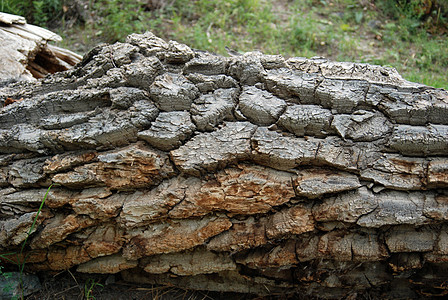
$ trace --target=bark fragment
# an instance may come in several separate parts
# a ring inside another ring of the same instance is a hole
[[[120,253],[115,255],[107,256],[97,258],[79,265],[76,271],[83,273],[94,273],[99,274],[97,273],[110,274],[118,273],[121,271],[137,267],[138,263],[136,260],[126,260]]]
[[[163,111],[176,111],[189,110],[193,101],[198,95],[198,89],[183,76],[182,75],[165,73],[165,74],[158,77],[156,79],[150,88],[150,94],[159,108]]]
[[[247,122],[232,122],[226,124],[222,129],[209,133],[200,133],[178,149],[171,151],[170,154],[174,164],[184,172],[193,175],[198,175],[206,171],[212,171],[238,161],[248,158],[250,151],[250,139],[257,126]]]
[[[293,133],[297,136],[303,136],[308,135],[320,137],[325,137],[329,131],[331,121],[333,116],[330,110],[322,108],[321,106],[315,105],[292,105],[287,107],[285,113],[279,118],[278,125]]]
[[[253,87],[245,87],[239,97],[239,108],[244,116],[245,116],[253,123],[259,125],[266,126],[275,123],[286,107],[286,102],[280,99],[265,91],[263,91]]]
[[[291,183],[293,175],[289,173],[272,170],[268,168],[244,165],[240,164],[237,168],[228,168],[221,171],[216,174],[216,180],[203,181],[195,188],[189,187],[185,194],[184,200],[169,212],[170,216],[176,218],[187,218],[193,216],[198,216],[217,211],[225,211],[232,215],[246,215],[264,213],[271,211],[273,207],[281,205],[289,201],[295,196]]]
[[[182,276],[189,276],[201,274],[207,274],[236,269],[236,265],[230,257],[222,254],[218,254],[202,249],[198,249],[179,253],[174,253],[159,255],[155,255],[142,260],[140,264],[143,267],[144,271],[153,274],[161,274],[169,272]]]
[[[182,145],[185,140],[189,138],[195,129],[195,125],[191,122],[189,113],[184,111],[182,112],[162,112],[152,124],[151,128],[147,130],[138,133],[138,137],[146,141],[152,146],[161,150],[168,151],[172,150]]]
[[[156,254],[178,252],[189,249],[202,244],[210,238],[230,228],[232,224],[227,218],[219,217],[205,217],[199,220],[190,219],[152,225],[145,230],[140,228],[133,229],[128,232],[129,243],[125,247],[123,251],[123,256],[127,259],[131,260]]]
[[[390,251],[394,253],[399,252],[425,252],[433,250],[436,237],[435,232],[429,228],[424,228],[426,227],[415,229],[408,226],[400,226],[392,228],[386,235],[385,241]]]
[[[230,89],[218,89],[210,93],[201,96],[195,100],[192,106],[192,120],[200,131],[211,131],[225,120],[233,120],[233,111],[236,104],[235,97],[237,93],[237,88],[232,88]]]
[[[174,175],[174,170],[170,163],[166,154],[152,149],[146,146],[142,143],[138,143],[116,151],[107,152],[98,155],[98,162],[77,167],[71,172],[58,174],[53,177],[53,181],[70,188],[88,187],[105,185],[113,188],[122,190],[147,186],[156,185],[164,179]]]
[[[337,193],[349,190],[355,189],[361,186],[358,177],[349,173],[319,169],[306,169],[308,170],[299,171],[298,176],[294,183],[295,190],[298,196],[302,196],[313,199],[328,193]]]

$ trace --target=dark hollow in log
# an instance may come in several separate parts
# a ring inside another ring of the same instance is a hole
[[[1,63],[0,74],[0,87],[9,81],[34,81],[39,78],[42,78],[49,74],[67,70],[77,63],[81,61],[81,56],[68,50],[48,44],[49,41],[61,41],[62,39],[59,35],[40,27],[28,24],[23,17],[0,12],[0,59]]]
[[[80,273],[121,273],[125,280],[148,283],[167,283],[194,289],[251,293],[262,295],[292,293],[321,298],[355,297],[374,291],[385,299],[445,295],[448,291],[448,96],[447,91],[405,81],[393,69],[364,64],[332,62],[324,59],[286,58],[254,52],[230,58],[195,50],[173,41],[166,42],[149,33],[130,35],[126,42],[99,46],[91,50],[74,69],[47,77],[33,84],[13,84],[0,89],[0,100],[24,98],[1,109],[0,116],[0,249],[2,253],[19,251],[47,188],[54,184],[25,250],[28,271],[58,271],[76,267]]]

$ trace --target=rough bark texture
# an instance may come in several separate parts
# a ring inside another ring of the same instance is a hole
[[[59,271],[74,267],[81,273],[121,273],[126,280],[151,283],[168,283],[187,288],[260,294],[293,293],[324,298],[339,298],[373,293],[383,298],[414,298],[448,293],[448,95],[446,91],[404,81],[393,69],[361,64],[332,62],[321,59],[286,58],[253,52],[233,57],[223,57],[191,49],[176,42],[166,42],[149,33],[129,36],[126,43],[97,46],[72,70],[51,76],[34,84],[15,84],[0,89],[1,100],[11,97],[26,99],[4,107],[0,114],[0,249],[4,252],[16,251],[24,240],[47,187],[55,182],[26,249],[28,256],[27,269]]]

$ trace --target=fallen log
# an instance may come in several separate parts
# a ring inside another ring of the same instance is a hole
[[[383,299],[447,295],[448,265],[448,95],[446,91],[406,81],[393,69],[365,64],[332,62],[324,59],[285,58],[253,52],[239,56],[225,57],[191,49],[174,41],[166,42],[150,33],[130,35],[126,42],[99,46],[91,50],[74,69],[52,75],[33,84],[17,83],[0,89],[0,100],[24,98],[2,108],[0,115],[0,248],[3,253],[20,251],[47,188],[54,184],[25,247],[26,271],[59,271],[71,268],[87,273],[120,273],[125,280],[144,283],[169,284],[194,289],[238,292],[265,295],[296,293],[309,297],[336,298],[375,295]]]
[[[26,23],[25,18],[18,16],[0,12],[0,60],[2,63],[0,70],[0,86],[10,81],[34,81],[37,79],[53,73],[67,70],[80,61],[82,57],[75,53],[68,50],[49,44],[50,41],[61,41],[62,39],[59,35],[40,27]]]

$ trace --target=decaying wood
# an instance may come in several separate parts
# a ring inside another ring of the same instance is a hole
[[[90,51],[75,69],[53,75],[33,84],[14,84],[0,89],[0,99],[24,99],[4,107],[0,114],[0,249],[5,252],[17,251],[24,240],[47,187],[55,183],[27,246],[28,271],[58,271],[75,267],[80,273],[121,273],[126,280],[151,283],[168,283],[187,288],[262,294],[295,293],[311,297],[336,298],[377,295],[381,298],[412,298],[447,294],[448,266],[448,92],[405,81],[392,69],[362,64],[333,62],[322,59],[286,58],[254,52],[232,57],[223,57],[191,49],[174,41],[166,42],[148,33],[130,35],[125,43],[99,46]]]
[[[67,70],[80,61],[83,58],[77,54],[65,49],[48,44],[49,41],[62,41],[60,36],[48,30],[33,25],[27,24],[25,18],[0,12],[0,60],[2,64],[0,71],[0,83],[10,80],[21,81],[21,80],[32,81],[53,73]]]

